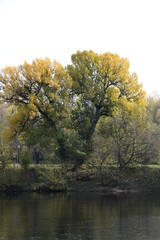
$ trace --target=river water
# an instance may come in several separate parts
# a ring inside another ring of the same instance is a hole
[[[115,195],[91,193],[91,194],[78,193],[68,194],[48,194],[27,193],[23,194],[0,194],[0,240],[121,240],[160,240],[160,194],[121,194]]]

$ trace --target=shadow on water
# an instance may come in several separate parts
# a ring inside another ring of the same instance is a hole
[[[141,240],[145,239],[150,240],[160,239],[160,194],[120,194],[116,195],[89,193],[71,193],[42,194],[34,193],[24,193],[22,194],[0,194],[0,240],[37,240],[49,240],[53,239],[58,240],[90,240],[88,239],[97,240],[118,240],[116,239],[130,240],[134,239]]]

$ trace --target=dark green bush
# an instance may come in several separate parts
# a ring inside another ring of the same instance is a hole
[[[3,172],[0,176],[0,190],[3,191],[7,191],[11,190],[16,191],[14,190],[18,190],[22,187],[20,187],[21,183],[20,178],[21,180],[21,170],[19,169],[12,168],[8,168],[3,171]]]
[[[22,151],[20,155],[20,163],[21,167],[26,171],[24,172],[27,172],[31,163],[32,163],[32,159],[30,154],[26,151]]]
[[[65,177],[63,175],[61,169],[55,168],[45,167],[37,166],[32,169],[32,170],[34,173],[35,181],[33,185],[33,189],[35,190],[44,191],[60,191],[65,190],[67,186]]]

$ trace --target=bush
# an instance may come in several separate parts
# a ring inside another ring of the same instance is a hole
[[[20,155],[20,163],[21,167],[26,171],[24,172],[27,172],[29,168],[29,166],[32,162],[31,155],[26,151],[22,151]]]
[[[37,166],[32,169],[33,173],[34,171],[35,180],[33,186],[33,190],[44,191],[61,191],[65,190],[67,186],[66,181],[66,180],[63,175],[61,169],[56,168],[52,168],[46,167]]]
[[[9,169],[5,169],[5,170],[0,176],[0,191],[11,191],[9,190],[15,191],[20,189],[21,187],[20,188],[21,181],[20,183],[21,174],[21,170],[19,169],[11,168],[7,168]]]

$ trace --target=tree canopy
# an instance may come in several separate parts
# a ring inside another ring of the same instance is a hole
[[[92,51],[84,51],[82,52],[78,51],[77,53],[72,55],[72,64],[67,66],[67,70],[73,81],[72,92],[74,101],[76,98],[74,113],[76,115],[81,115],[81,118],[76,116],[79,125],[82,117],[85,119],[88,126],[87,132],[85,131],[89,136],[92,134],[99,119],[102,115],[108,116],[112,114],[112,109],[122,103],[132,102],[136,102],[140,106],[145,105],[146,101],[145,98],[145,94],[142,89],[142,85],[139,84],[136,73],[130,74],[129,69],[129,62],[126,58],[121,58],[116,54],[109,53],[99,54],[95,53]],[[87,118],[89,118],[87,122]]]
[[[115,54],[110,53],[98,54],[91,51],[78,51],[70,57],[72,61],[66,68],[56,61],[52,62],[48,59],[36,59],[30,64],[26,62],[18,67],[7,67],[0,72],[1,93],[0,95],[1,101],[13,106],[13,110],[9,120],[9,126],[7,133],[8,139],[12,139],[17,135],[24,133],[28,136],[33,136],[36,132],[39,137],[38,131],[44,139],[48,134],[52,140],[53,138],[55,143],[54,147],[58,149],[62,160],[72,158],[77,162],[82,164],[92,150],[92,137],[98,122],[102,116],[112,116],[113,112],[116,108],[120,108],[124,105],[129,106],[132,102],[139,108],[143,108],[146,104],[145,93],[142,88],[142,85],[138,83],[138,79],[135,73],[131,74],[129,70],[129,62],[126,58],[122,58]],[[41,140],[39,138],[33,143],[36,144]]]

